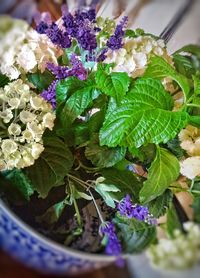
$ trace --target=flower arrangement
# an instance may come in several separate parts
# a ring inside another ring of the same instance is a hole
[[[185,46],[172,55],[168,53],[164,41],[140,29],[130,30],[126,28],[128,18],[124,17],[119,23],[109,19],[97,18],[93,9],[70,13],[63,6],[62,17],[54,23],[48,13],[35,15],[36,31],[28,26],[25,22],[4,17],[0,19],[0,46],[0,166],[2,182],[1,191],[14,203],[32,203],[36,199],[51,200],[50,204],[42,214],[35,217],[35,223],[39,223],[41,232],[73,248],[75,240],[79,242],[88,228],[88,224],[83,215],[83,208],[89,204],[93,206],[97,214],[98,231],[95,235],[97,242],[94,252],[101,252],[105,249],[106,254],[115,256],[119,265],[123,263],[123,253],[131,253],[141,252],[146,249],[149,257],[154,264],[162,268],[182,268],[191,266],[198,261],[200,251],[199,234],[200,188],[199,184],[200,166],[200,47],[196,45]],[[178,200],[178,195],[182,192],[188,195],[191,202],[182,206]],[[186,215],[185,207],[192,205],[192,215]],[[161,228],[165,235],[161,240],[158,233]]]

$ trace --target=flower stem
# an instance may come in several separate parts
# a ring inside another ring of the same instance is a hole
[[[104,223],[105,222],[101,213],[95,199],[94,198],[94,197],[90,190],[88,190],[88,191],[91,196],[93,202],[95,206],[97,212],[100,219],[101,223]]]

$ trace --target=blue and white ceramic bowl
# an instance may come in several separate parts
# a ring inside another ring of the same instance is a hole
[[[21,220],[0,200],[0,248],[9,253],[13,257],[20,261],[25,265],[43,273],[60,275],[64,274],[71,275],[78,274],[96,269],[105,266],[114,261],[115,258],[104,255],[91,254],[73,250],[58,244],[46,238],[35,231]]]

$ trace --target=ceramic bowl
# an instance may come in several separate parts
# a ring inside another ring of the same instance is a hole
[[[91,254],[78,251],[65,247],[51,240],[46,238],[34,230],[15,215],[7,206],[4,202],[0,200],[0,248],[25,265],[37,271],[48,274],[65,275],[63,274],[73,275],[94,270],[107,265],[114,261],[115,257],[110,257],[105,255]]]

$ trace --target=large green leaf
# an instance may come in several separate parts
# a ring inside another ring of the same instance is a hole
[[[149,209],[150,212],[154,217],[159,218],[159,217],[164,215],[166,212],[168,208],[172,202],[173,195],[171,191],[170,190],[166,190],[164,193],[153,200],[146,204],[145,204]]]
[[[60,113],[60,119],[63,125],[63,126],[67,126],[75,121],[75,119],[79,116],[87,109],[94,99],[95,99],[99,96],[100,92],[95,86],[93,80],[89,80],[82,82],[79,87],[76,88],[73,93],[67,100],[61,112]]]
[[[127,73],[115,72],[109,74],[108,71],[106,71],[102,65],[99,65],[97,72],[95,77],[98,88],[100,88],[102,92],[110,96],[114,97],[117,101],[118,102],[121,100],[128,90],[130,82],[130,79]]]
[[[67,79],[59,81],[57,84],[56,89],[56,99],[57,107],[59,107],[61,103],[63,103],[70,95],[71,94],[81,86],[81,81],[75,77],[68,77]]]
[[[85,154],[86,158],[92,162],[94,166],[96,166],[100,168],[111,167],[123,159],[126,153],[126,148],[123,147],[109,148],[106,146],[101,147],[98,143],[91,143],[86,147]]]
[[[38,73],[31,73],[27,75],[29,81],[40,91],[41,91],[48,88],[48,87],[52,82],[54,80],[54,76],[48,71],[43,72],[45,73],[36,72]]]
[[[148,172],[148,177],[143,186],[140,192],[140,201],[143,203],[149,202],[162,194],[170,185],[173,182],[178,178],[180,169],[179,162],[177,158],[168,151],[165,149],[158,147],[157,146],[157,151],[155,160],[152,163],[150,168]]]
[[[2,172],[2,174],[6,180],[10,182],[12,186],[12,188],[16,189],[26,200],[29,200],[31,195],[33,194],[35,189],[29,178],[27,176],[22,170],[17,169],[13,169],[13,170]]]
[[[173,204],[171,204],[171,205],[167,212],[167,217],[166,228],[168,233],[172,238],[174,235],[174,231],[178,229],[178,230],[182,230],[181,224],[179,219],[175,208]]]
[[[140,191],[142,183],[138,180],[135,174],[130,171],[126,170],[119,170],[114,168],[110,168],[108,169],[104,169],[100,172],[102,176],[106,179],[103,183],[110,184],[114,184],[121,191],[116,194],[115,198],[119,201],[127,194],[130,194],[133,198],[136,203],[138,200],[139,191]]]
[[[181,88],[185,96],[185,98],[186,100],[190,90],[190,86],[188,81],[186,77],[180,74],[166,61],[161,57],[157,56],[153,56],[155,57],[152,57],[150,62],[144,75],[146,77],[150,77],[155,78],[162,79],[166,77],[169,77],[176,81]]]
[[[184,56],[179,54],[175,54],[173,57],[173,60],[177,71],[185,76],[189,78],[191,78],[194,73],[195,75],[195,69],[193,65],[192,61],[190,57]]]
[[[118,230],[118,234],[123,245],[123,249],[128,253],[133,253],[140,252],[143,250],[156,239],[156,228],[153,226],[147,224],[142,221],[139,221],[135,219],[129,219],[121,217],[118,214],[114,219],[113,221],[115,224]]]
[[[163,87],[159,80],[157,80],[148,78],[136,81],[135,86],[128,94],[120,106],[108,114],[101,130],[100,131],[100,145],[106,145],[110,147],[114,147],[118,145],[127,145],[130,147],[139,147],[144,144],[151,143],[159,144],[160,142],[165,143],[176,136],[179,131],[187,124],[188,114],[185,112],[174,112],[167,110],[173,107],[171,97],[168,93],[164,91]]]
[[[44,139],[44,145],[45,149],[38,160],[37,159],[33,166],[26,168],[26,172],[30,179],[40,196],[40,197],[45,198],[53,187],[59,184],[70,170],[73,164],[73,157],[70,151],[64,142],[60,139],[56,137],[50,137]]]
[[[200,46],[198,45],[188,44],[190,45],[187,45],[176,51],[175,54],[183,52],[186,52],[194,55],[198,57],[199,59],[200,57]]]

